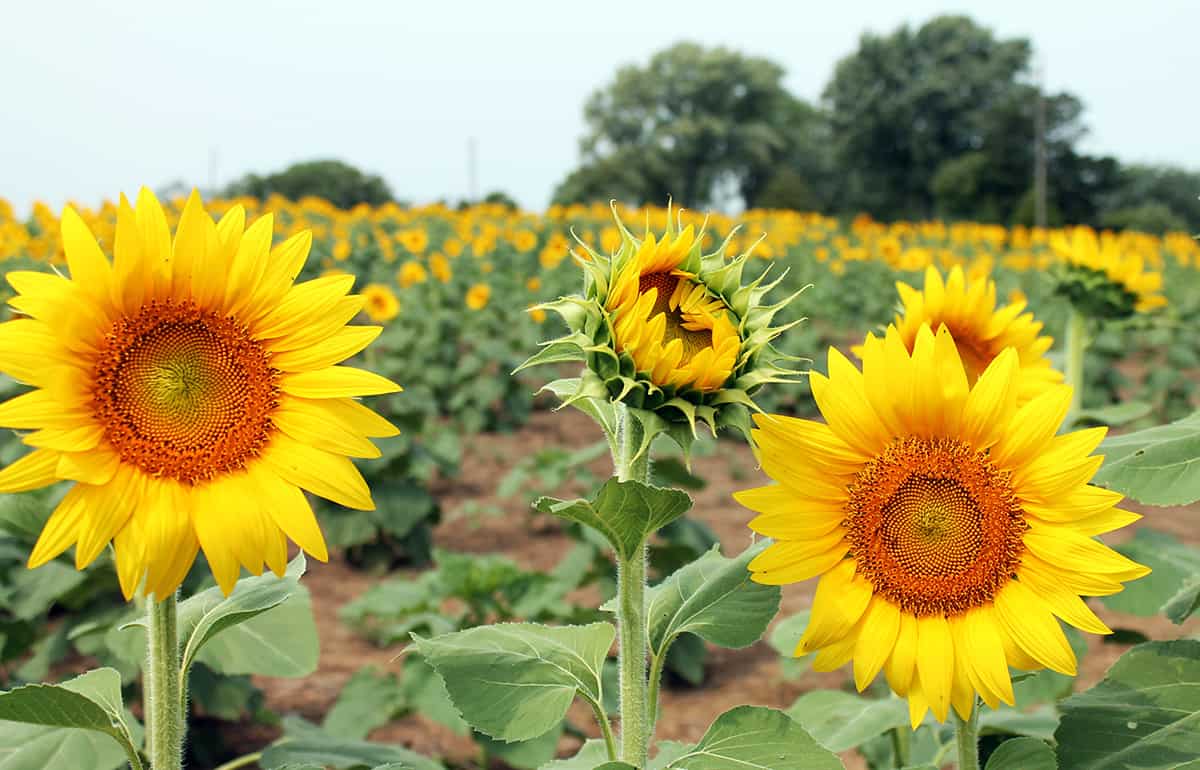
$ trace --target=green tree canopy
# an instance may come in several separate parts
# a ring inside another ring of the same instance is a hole
[[[231,183],[225,191],[226,196],[249,195],[262,198],[274,193],[295,201],[309,195],[323,197],[340,208],[349,208],[361,203],[377,205],[393,200],[392,193],[385,181],[377,175],[368,174],[346,163],[336,160],[314,160],[294,164],[281,171],[261,176],[251,173]]]
[[[988,114],[1013,96],[1020,75],[1027,70],[1031,54],[1030,41],[1023,39],[999,40],[986,28],[963,16],[944,16],[935,18],[915,30],[906,25],[888,35],[863,34],[857,51],[839,61],[824,94],[830,117],[837,163],[846,180],[844,208],[865,210],[878,216],[919,218],[930,216],[934,210],[933,178],[943,163],[982,148]]]
[[[592,94],[585,106],[586,135],[581,141],[583,164],[556,189],[555,202],[618,198],[635,202],[664,200],[668,194],[684,205],[697,207],[712,203],[718,190],[731,188],[746,202],[754,202],[766,188],[775,170],[792,154],[797,143],[795,118],[810,109],[783,87],[783,69],[767,59],[747,56],[725,48],[706,48],[693,43],[680,43],[653,56],[647,66],[622,67],[611,83]]]

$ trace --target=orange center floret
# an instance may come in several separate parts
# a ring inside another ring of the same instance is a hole
[[[278,404],[277,371],[269,366],[269,356],[240,323],[185,303],[154,301],[144,306],[136,316],[119,319],[108,333],[94,369],[93,401],[96,417],[104,426],[109,440],[123,460],[153,475],[171,477],[190,485],[242,467],[265,446],[274,427],[269,416]]]
[[[711,329],[690,329],[685,327],[683,318],[678,308],[672,308],[670,302],[682,279],[678,276],[664,272],[640,275],[638,293],[642,295],[652,288],[657,290],[657,298],[649,317],[652,318],[660,313],[665,313],[666,321],[662,342],[663,346],[675,339],[680,339],[683,345],[683,356],[680,363],[686,363],[702,350],[713,347]]]
[[[1023,548],[1022,539],[1027,527],[1022,510],[1011,489],[1009,473],[997,470],[986,455],[955,439],[910,437],[895,440],[860,471],[850,490],[845,527],[858,570],[873,584],[875,590],[906,611],[918,615],[954,615],[991,601],[998,589],[1014,576]]]

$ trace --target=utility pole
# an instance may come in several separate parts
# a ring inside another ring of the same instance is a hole
[[[1039,57],[1035,64],[1035,78],[1036,98],[1034,120],[1035,147],[1034,190],[1034,224],[1038,227],[1045,228],[1047,224],[1047,165],[1046,142],[1046,106],[1043,68]]]
[[[479,202],[478,179],[478,170],[477,145],[475,137],[469,137],[467,143],[468,202],[475,203]]]

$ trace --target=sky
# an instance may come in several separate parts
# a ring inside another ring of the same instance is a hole
[[[70,199],[90,205],[146,185],[156,189],[175,181],[207,188],[252,171],[271,172],[297,160],[336,157],[383,176],[400,199],[420,202],[468,195],[468,142],[476,141],[479,191],[504,189],[527,208],[543,208],[557,183],[577,164],[583,102],[624,64],[644,64],[654,52],[685,39],[771,58],[787,69],[786,85],[798,96],[816,101],[838,59],[852,52],[863,31],[885,33],[906,22],[917,25],[940,13],[966,13],[1002,36],[1031,38],[1049,89],[1070,91],[1083,98],[1091,133],[1082,147],[1130,162],[1163,162],[1200,170],[1200,99],[1194,86],[1200,73],[1200,3],[1195,0],[1055,0],[995,0],[952,3],[938,0],[805,2],[799,0],[665,3],[629,2],[393,2],[239,0],[190,3],[13,1],[0,16],[0,194],[23,212],[37,199],[58,207]]]

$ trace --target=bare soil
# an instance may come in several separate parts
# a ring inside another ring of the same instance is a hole
[[[504,554],[528,570],[552,568],[572,546],[572,541],[543,516],[529,512],[521,499],[497,499],[494,487],[517,460],[548,444],[579,448],[603,439],[597,428],[583,415],[566,409],[555,414],[540,412],[518,433],[474,437],[469,441],[459,477],[439,483],[437,489],[443,509],[451,513],[435,532],[436,546],[460,552]],[[321,719],[351,675],[365,664],[398,671],[398,649],[379,649],[339,621],[337,611],[380,579],[349,567],[335,556],[328,564],[313,563],[304,581],[312,593],[321,639],[320,670],[304,680],[256,679],[266,696],[266,705],[280,714],[297,713],[315,722]],[[763,641],[747,649],[734,651],[712,648],[703,685],[694,688],[675,686],[664,689],[657,738],[687,741],[697,741],[714,717],[737,704],[750,703],[786,709],[803,691],[846,687],[850,677],[845,670],[831,673],[808,672],[792,681],[781,676],[779,656]],[[728,554],[741,551],[750,541],[746,512],[730,499],[731,491],[763,483],[752,454],[743,444],[722,441],[710,455],[695,458],[693,470],[709,484],[694,496],[693,516],[711,526]],[[412,715],[377,730],[370,738],[404,745],[462,768],[480,768],[474,742],[420,715]],[[1141,618],[1114,613],[1097,604],[1097,612],[1109,625],[1139,630],[1151,639],[1172,639],[1198,631],[1200,624],[1195,619],[1181,628],[1162,617]],[[1169,532],[1191,544],[1200,544],[1200,532],[1195,525],[1200,507],[1146,510],[1141,524]],[[1093,685],[1127,647],[1090,638],[1088,655],[1083,659],[1077,687]],[[785,588],[780,618],[789,616],[811,604],[815,581]],[[272,737],[272,729],[243,725],[231,729],[230,742],[259,746]],[[595,731],[589,710],[581,709],[570,714],[575,724],[594,735]],[[497,515],[454,516],[467,503],[501,512]],[[579,744],[578,739],[564,737],[559,753],[569,756]],[[858,756],[849,751],[844,757],[850,769],[865,767]],[[601,459],[592,470],[600,477],[608,475],[607,459]],[[1122,532],[1113,542],[1129,538],[1131,532]]]

